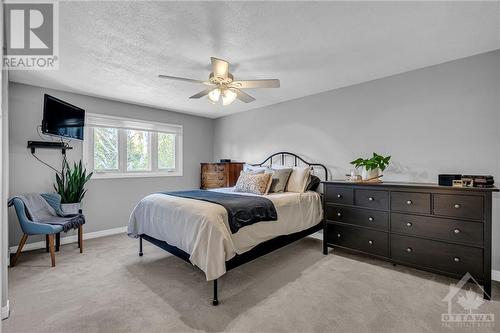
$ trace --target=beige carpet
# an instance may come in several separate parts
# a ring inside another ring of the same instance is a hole
[[[335,251],[326,256],[321,254],[321,241],[313,238],[304,239],[230,272],[220,280],[219,307],[211,306],[212,285],[206,282],[202,273],[192,266],[145,242],[144,257],[137,257],[138,241],[129,239],[125,234],[86,241],[85,254],[79,254],[75,244],[63,245],[56,258],[57,267],[51,269],[49,255],[43,251],[24,253],[16,267],[9,270],[11,317],[2,323],[4,332],[187,332],[195,331],[270,332],[416,332],[454,331],[441,325],[441,314],[447,312],[447,304],[441,301],[456,280],[363,257]],[[496,300],[482,305],[476,312],[494,314],[500,328],[500,287],[495,283],[493,294]],[[499,328],[466,328],[461,331],[498,332]],[[453,306],[457,311],[465,311],[455,302]]]

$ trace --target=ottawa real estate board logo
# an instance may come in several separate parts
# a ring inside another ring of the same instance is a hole
[[[483,295],[489,297],[479,283],[467,272],[457,284],[450,284],[448,294],[441,300],[447,303],[448,311],[441,315],[442,326],[450,328],[491,328],[495,327],[495,315],[487,311],[481,310],[482,305],[486,303],[483,299]],[[473,285],[482,293],[473,292],[472,288],[467,289],[465,285],[469,282]]]
[[[55,1],[32,1],[28,2],[14,1],[6,1],[3,5],[3,12],[5,25],[4,54],[2,61],[2,68],[10,70],[51,70],[58,69],[58,3]]]

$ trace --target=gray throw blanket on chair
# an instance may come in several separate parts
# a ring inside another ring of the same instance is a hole
[[[53,207],[49,205],[47,201],[39,194],[35,193],[21,194],[10,199],[8,205],[11,206],[15,197],[22,200],[26,208],[27,217],[34,222],[56,225],[60,225],[63,227],[63,231],[66,232],[72,229],[77,228],[85,223],[85,217],[81,214],[63,215],[59,216]]]

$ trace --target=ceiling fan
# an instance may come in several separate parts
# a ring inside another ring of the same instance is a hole
[[[222,101],[222,105],[230,105],[236,98],[248,104],[256,99],[240,89],[255,88],[280,88],[280,83],[279,79],[240,80],[234,80],[233,76],[229,71],[229,64],[227,61],[213,57],[211,57],[212,70],[207,81],[171,76],[163,75],[159,75],[160,78],[203,84],[210,87],[188,98],[198,99],[204,96],[208,95],[208,100],[213,104],[217,103],[221,97]]]

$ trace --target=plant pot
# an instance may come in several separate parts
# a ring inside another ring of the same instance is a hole
[[[61,208],[62,212],[66,215],[74,214],[78,214],[80,209],[81,209],[81,202],[77,202],[79,203],[61,203]]]
[[[378,168],[370,170],[366,170],[366,169],[364,166],[362,169],[362,173],[361,175],[363,180],[366,180],[374,178],[380,175],[380,169]]]

